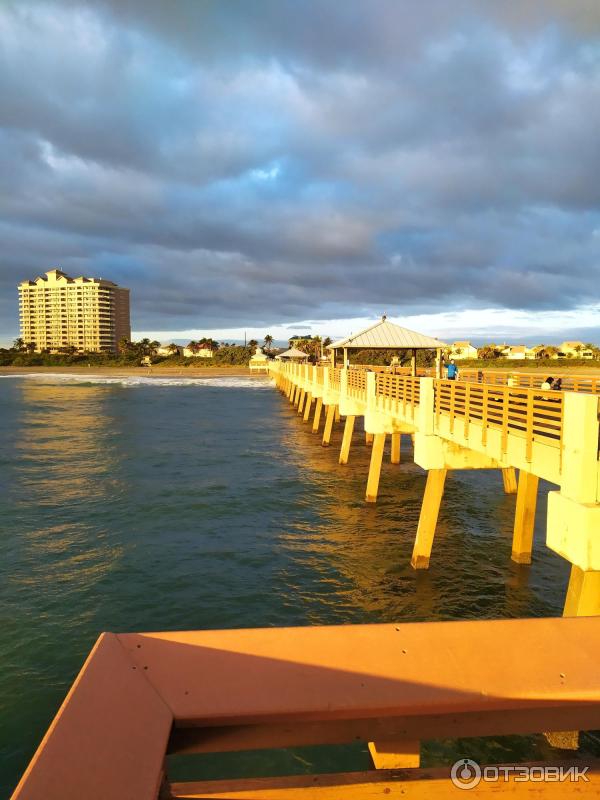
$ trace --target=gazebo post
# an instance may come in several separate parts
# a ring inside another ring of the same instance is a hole
[[[412,349],[411,366],[411,373],[412,377],[416,377],[417,373],[416,360],[416,353],[417,353],[416,349]]]
[[[348,367],[348,352],[347,348],[344,348],[343,353],[343,366],[346,370]]]

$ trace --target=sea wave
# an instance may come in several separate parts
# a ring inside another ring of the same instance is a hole
[[[231,377],[223,376],[207,377],[159,376],[111,376],[88,374],[46,373],[23,373],[21,374],[2,374],[0,378],[35,380],[47,384],[69,383],[76,384],[94,384],[117,385],[125,387],[154,386],[166,387],[177,386],[189,387],[200,386],[260,389],[269,388],[270,382],[267,378],[247,377]]]

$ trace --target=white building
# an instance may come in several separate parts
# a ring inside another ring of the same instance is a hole
[[[477,348],[471,345],[470,341],[457,341],[451,344],[449,352],[449,357],[455,360],[476,359],[478,356]]]

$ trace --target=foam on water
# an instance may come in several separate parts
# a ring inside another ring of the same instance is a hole
[[[125,375],[119,376],[113,376],[59,373],[24,373],[22,374],[0,375],[0,378],[23,379],[34,380],[48,384],[62,383],[119,385],[125,387],[152,386],[182,386],[186,387],[201,386],[236,388],[264,389],[270,387],[270,381],[264,378],[248,377],[195,377],[191,378],[179,376],[175,377],[165,376],[150,377]]]

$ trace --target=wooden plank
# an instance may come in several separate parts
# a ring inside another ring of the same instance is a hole
[[[597,660],[600,649],[600,618],[592,617],[542,619],[444,622],[213,631],[170,632],[150,634],[118,634],[134,663],[147,669],[146,674],[181,726],[233,725],[409,716],[554,708],[558,718],[554,730],[569,727],[559,724],[561,710],[574,705],[589,707],[600,728],[600,689]]]
[[[175,727],[172,731],[168,749],[170,753],[201,753],[232,752],[256,749],[306,746],[324,744],[342,744],[360,741],[365,742],[396,738],[412,739],[461,738],[539,733],[555,727],[590,730],[598,726],[598,710],[586,703],[575,703],[546,709],[536,707],[513,710],[508,714],[503,711],[489,711],[347,720],[199,727]]]
[[[369,772],[356,772],[333,774],[310,775],[172,784],[166,797],[175,800],[206,798],[213,800],[311,800],[366,800],[370,798],[396,798],[404,800],[429,800],[439,798],[456,798],[461,796],[460,791],[450,780],[450,768],[381,770]],[[541,798],[551,800],[587,795],[596,797],[600,768],[597,761],[589,761],[588,783],[578,781],[550,782],[515,781],[514,773],[507,781],[495,782],[482,781],[467,792],[467,797],[495,798],[499,796],[513,798]],[[570,764],[558,762],[550,766],[569,768]]]
[[[128,658],[115,634],[103,634],[96,643],[15,791],[12,800],[108,800],[128,800],[133,797],[146,800],[157,797],[162,777],[163,760],[172,723],[172,714],[167,706],[147,680],[143,670]]]

